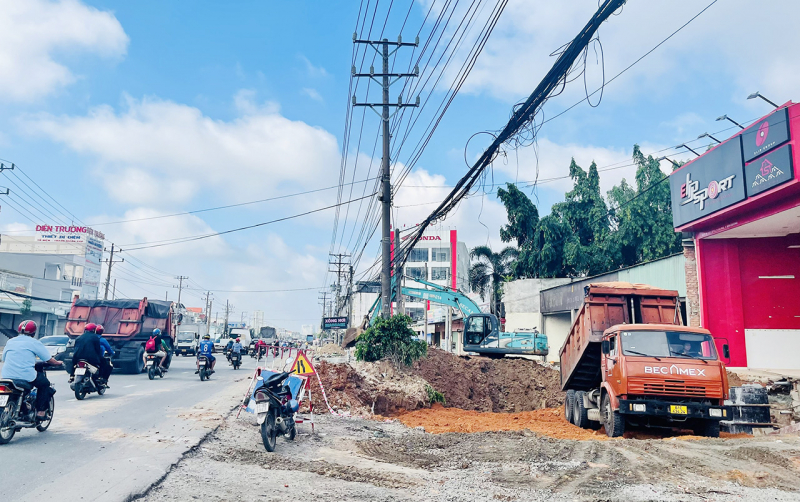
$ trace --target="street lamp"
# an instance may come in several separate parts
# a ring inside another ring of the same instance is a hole
[[[699,157],[701,155],[700,154],[688,146],[684,143],[685,144],[681,144],[674,147],[674,149],[686,148],[687,149]]]
[[[726,115],[722,115],[715,120],[718,121],[727,120],[729,121],[736,125],[741,129],[745,129],[745,127],[740,124],[732,119]]]
[[[710,138],[718,143],[721,143],[721,141],[716,138],[708,133],[701,133],[703,134],[699,135],[697,139],[701,139],[705,137],[709,137]]]
[[[656,161],[659,162],[663,160],[666,160],[672,163],[675,168],[681,167],[681,165],[666,156],[663,156],[658,158],[657,157]]]
[[[754,93],[750,94],[747,98],[748,100],[751,99],[758,97],[762,99],[770,104],[776,108],[780,108],[778,107],[780,106],[773,102],[762,95],[757,91]]]

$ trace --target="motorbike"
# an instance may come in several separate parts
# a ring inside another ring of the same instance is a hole
[[[279,348],[276,344],[276,346],[272,346],[272,354],[274,358],[277,358],[278,356]]]
[[[233,367],[234,370],[237,370],[241,365],[241,355],[242,354],[231,351],[229,359],[230,363]]]
[[[154,354],[147,354],[146,357],[145,365],[149,380],[154,380],[155,376],[161,377],[162,379],[167,369],[161,368],[160,364],[159,357]]]
[[[52,420],[54,411],[54,396],[50,396],[48,409],[44,417],[37,417],[35,405],[37,390],[28,382],[3,379],[0,383],[0,444],[6,444],[11,441],[15,434],[23,428],[36,428],[40,433],[47,430]],[[43,372],[49,365],[43,361],[35,364],[36,372]],[[50,394],[54,394],[56,390],[52,390]]]
[[[74,392],[76,399],[83,400],[87,395],[96,391],[99,395],[103,395],[108,387],[106,383],[101,381],[99,375],[99,368],[91,364],[84,360],[79,360],[74,369],[73,378],[70,382],[70,387]]]
[[[268,376],[255,391],[256,415],[265,449],[269,452],[273,452],[276,447],[278,433],[282,435],[289,440],[294,440],[297,434],[294,416],[299,408],[299,402],[292,398],[291,391],[285,382],[292,373],[284,372]]]
[[[206,357],[202,355],[198,357],[199,369],[199,373],[201,381],[203,381],[210,378],[211,372],[211,365],[210,360]]]

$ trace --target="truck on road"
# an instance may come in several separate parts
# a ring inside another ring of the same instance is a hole
[[[207,326],[204,324],[183,324],[178,327],[178,330],[175,351],[175,355],[185,355],[192,356],[196,355],[200,340],[207,332]]]
[[[140,299],[94,300],[76,298],[70,309],[64,333],[70,338],[65,351],[64,362],[70,367],[76,337],[84,333],[84,326],[88,323],[102,324],[105,330],[103,335],[115,350],[112,362],[116,368],[128,373],[141,373],[144,365],[143,357],[145,344],[152,334],[153,330],[158,328],[175,342],[175,326],[172,319],[177,319],[173,302],[156,300]]]
[[[715,341],[708,330],[683,326],[677,291],[659,289],[646,285],[614,282],[589,284],[585,289],[584,302],[559,353],[562,390],[566,391],[565,402],[565,418],[578,427],[598,429],[603,425],[609,437],[620,437],[628,426],[692,429],[696,435],[719,437],[720,420],[730,420],[731,410],[723,404],[729,391],[725,364],[719,358]],[[723,357],[729,357],[727,344],[722,344]]]

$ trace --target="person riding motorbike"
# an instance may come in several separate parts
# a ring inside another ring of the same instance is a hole
[[[159,367],[166,372],[164,365],[165,360],[167,357],[167,351],[169,348],[166,344],[161,335],[162,331],[158,328],[155,328],[152,333],[151,337],[145,345],[145,360],[148,354],[159,358]]]
[[[255,343],[254,347],[254,351],[259,359],[260,359],[266,349],[267,345],[265,341],[262,339],[258,339]]]
[[[163,370],[167,371],[171,363],[172,356],[174,349],[171,337],[165,334],[159,330],[159,334],[157,337],[157,343],[166,354],[164,358],[162,358],[161,366]]]
[[[104,357],[104,350],[100,342],[100,337],[96,334],[97,325],[94,323],[87,323],[84,328],[84,333],[77,338],[75,342],[75,348],[72,359],[72,373],[70,377],[70,383],[74,378],[74,369],[81,359],[92,365],[100,369],[99,379],[106,383],[106,379],[102,377],[102,370],[107,363]]]
[[[0,378],[27,382],[37,389],[36,404],[37,418],[44,417],[49,406],[50,399],[55,392],[43,371],[37,372],[35,368],[36,357],[54,366],[62,365],[63,363],[51,357],[48,349],[38,340],[34,338],[38,327],[33,320],[24,320],[19,325],[17,331],[19,336],[14,337],[7,342],[2,353],[3,366]]]
[[[234,339],[229,339],[229,340],[226,345],[224,351],[224,353],[229,361],[230,361],[230,356],[232,347],[234,343]]]
[[[240,342],[240,338],[236,338],[235,342],[232,344],[231,351],[233,353],[239,354],[241,357],[241,352],[243,348],[242,344]]]
[[[202,356],[206,357],[211,363],[211,373],[214,373],[214,369],[216,361],[215,357],[213,356],[214,346],[213,342],[210,339],[210,335],[207,334],[203,336],[203,341],[199,344],[198,349],[197,358],[198,356],[197,365],[197,370],[194,374],[199,374],[199,357]]]
[[[108,341],[102,336],[104,329],[103,325],[96,325],[95,332],[98,336],[100,344],[104,352],[108,354],[112,358],[115,354],[115,352]],[[99,372],[100,376],[107,383],[113,370],[113,366],[107,358],[103,357]]]

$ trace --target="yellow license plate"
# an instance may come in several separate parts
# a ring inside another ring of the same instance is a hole
[[[684,415],[688,414],[687,406],[674,405],[670,405],[670,413],[675,414],[680,414]]]

